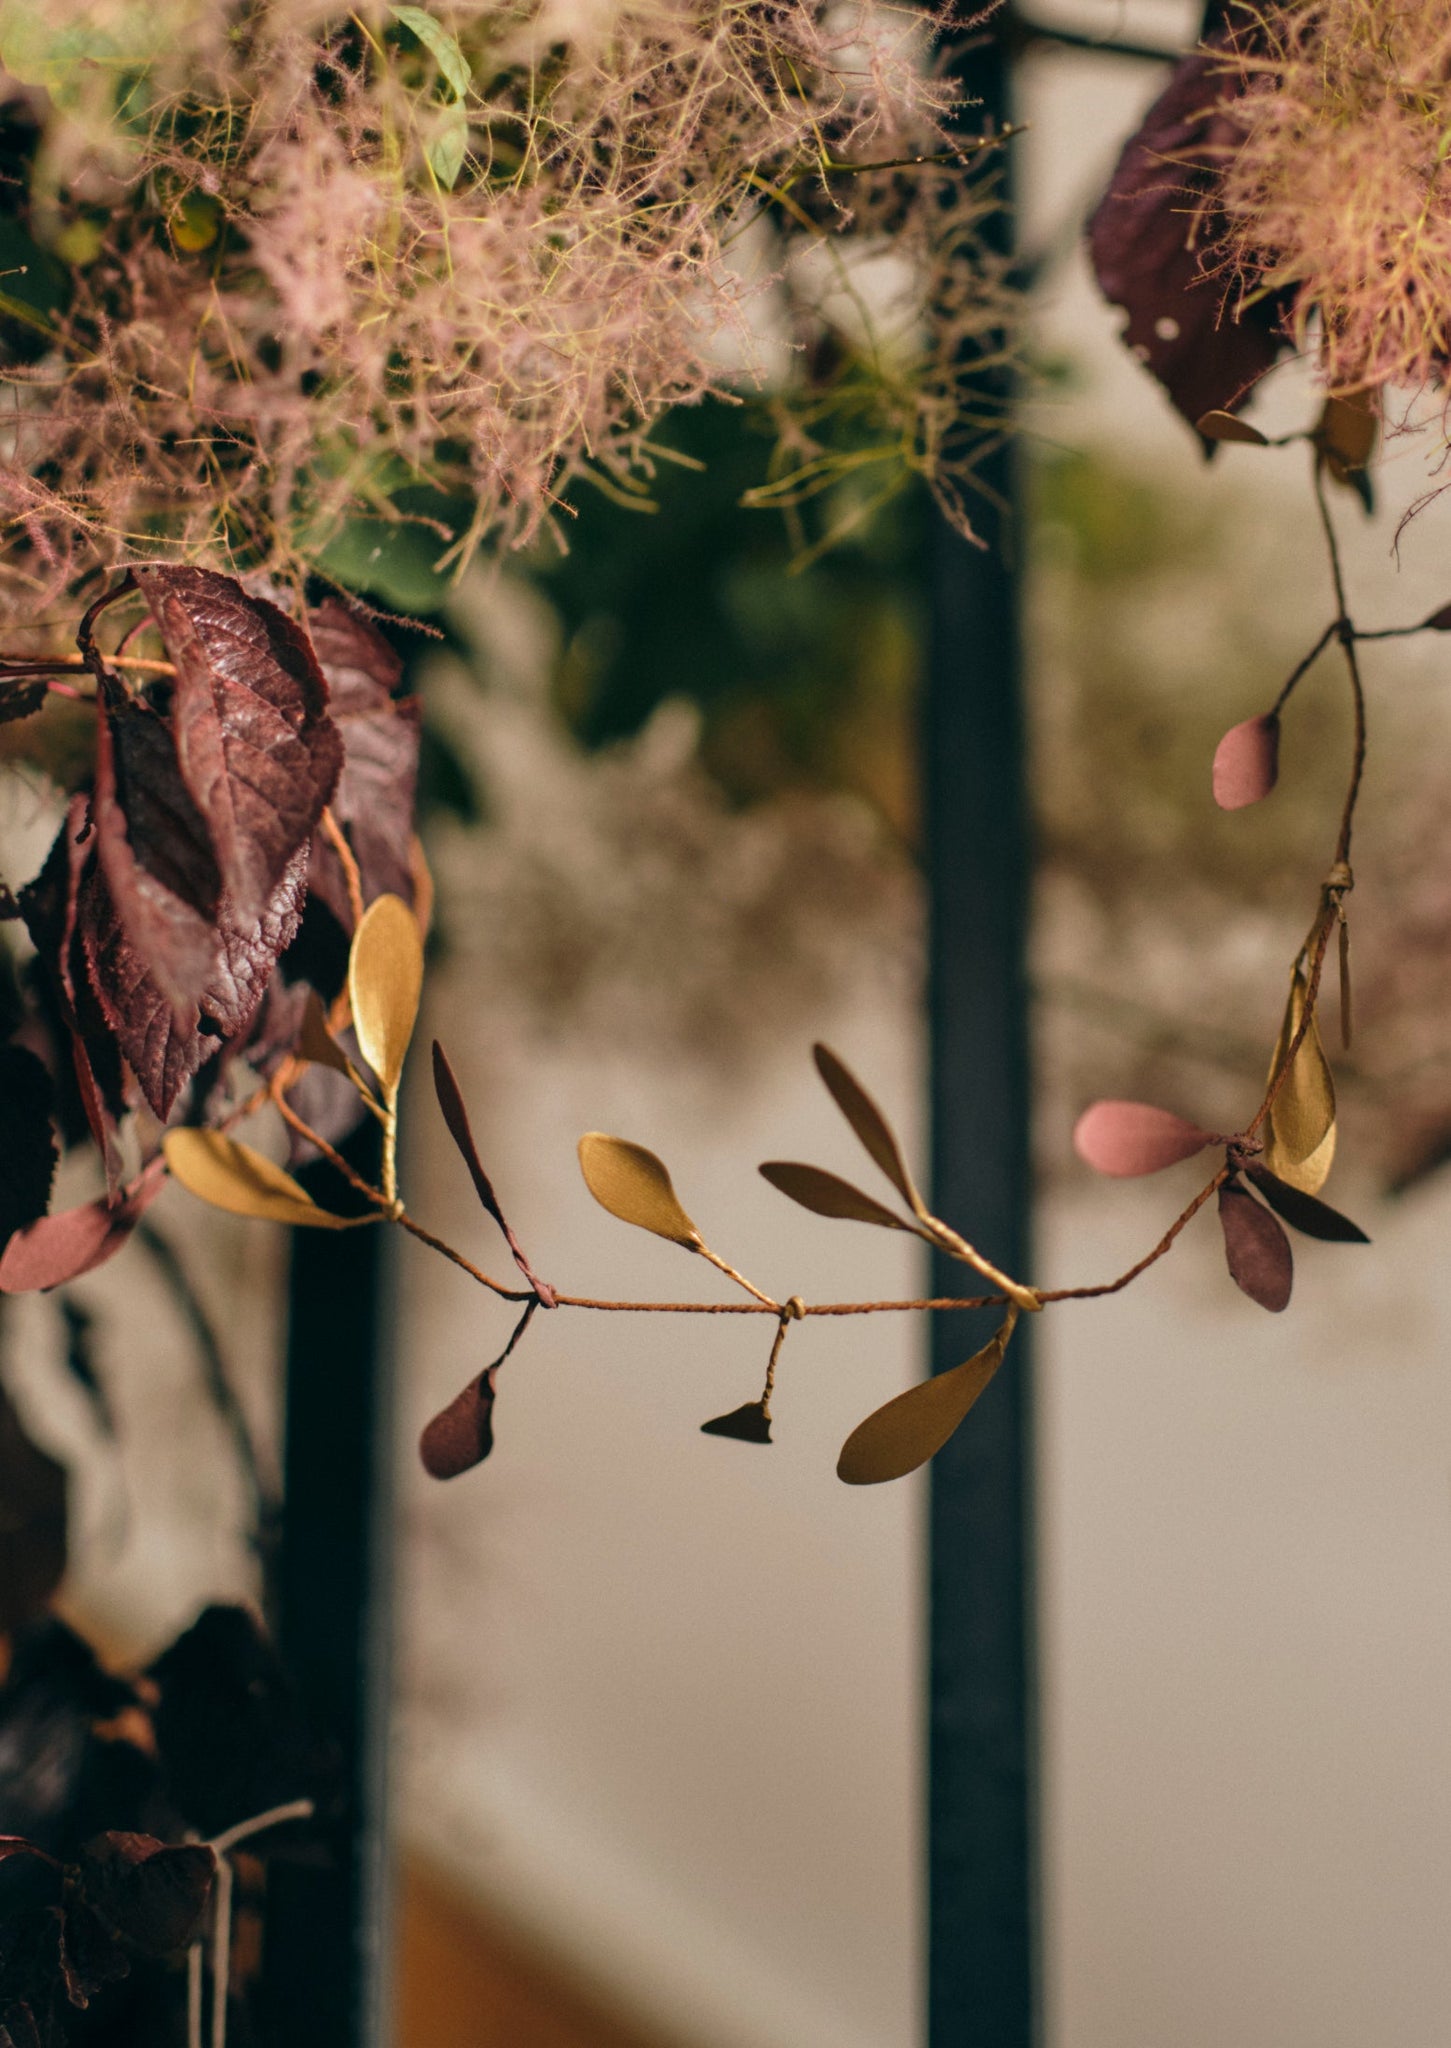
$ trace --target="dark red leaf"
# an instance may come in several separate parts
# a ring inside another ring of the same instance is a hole
[[[1451,603],[1433,612],[1423,623],[1423,629],[1442,631],[1451,631]]]
[[[1081,1158],[1098,1172],[1115,1177],[1133,1177],[1158,1171],[1194,1155],[1214,1141],[1213,1135],[1169,1111],[1148,1104],[1119,1100],[1099,1100],[1082,1113],[1075,1127],[1072,1140]]]
[[[365,902],[387,892],[414,903],[414,879],[411,858],[420,739],[420,714],[416,700],[394,698],[402,672],[402,661],[378,629],[331,597],[308,613],[307,623],[316,655],[329,686],[331,715],[343,739],[343,767],[332,801],[333,814],[344,832],[358,866]],[[353,921],[346,882],[337,853],[325,835],[318,833],[313,842],[309,885],[347,929]]]
[[[99,1200],[51,1215],[14,1234],[0,1258],[0,1292],[14,1294],[48,1289],[68,1282],[106,1262],[124,1247],[140,1218],[165,1184],[164,1163],[158,1159],[149,1166],[130,1191],[114,1204]]]
[[[18,1045],[0,1046],[0,1242],[46,1213],[58,1150],[52,1120],[54,1091],[48,1071],[35,1054]]]
[[[1246,1162],[1244,1171],[1273,1209],[1287,1222],[1307,1236],[1330,1242],[1369,1243],[1369,1237],[1355,1223],[1316,1197],[1283,1181],[1259,1161]]]
[[[42,1613],[64,1574],[67,1556],[67,1478],[64,1468],[31,1440],[8,1396],[0,1388],[0,1634],[9,1634]]]
[[[493,1366],[473,1380],[422,1430],[419,1449],[423,1465],[432,1478],[444,1480],[459,1476],[487,1459],[493,1447],[492,1415],[495,1399],[494,1381],[497,1367]]]
[[[156,1957],[166,1957],[189,1945],[200,1929],[216,1872],[216,1854],[204,1844],[167,1845],[149,1835],[109,1832],[84,1845],[79,1856],[80,1879],[88,1902],[107,1924],[143,1953]]]
[[[1166,390],[1173,404],[1191,425],[1211,411],[1231,411],[1275,360],[1283,341],[1281,325],[1287,302],[1283,294],[1271,294],[1247,304],[1231,304],[1225,285],[1211,274],[1214,249],[1225,224],[1214,199],[1224,155],[1236,146],[1238,131],[1219,103],[1241,88],[1211,49],[1183,58],[1122,153],[1112,179],[1089,224],[1089,247],[1098,282],[1108,299],[1128,313],[1124,339]]]
[[[734,1410],[701,1424],[701,1432],[757,1444],[771,1443],[770,1422],[761,1400],[749,1402]]]
[[[336,785],[342,764],[342,742],[327,710],[327,687],[306,634],[273,604],[250,596],[235,579],[199,568],[155,566],[133,572],[177,671],[170,714],[181,776],[205,824],[223,882],[242,920],[261,918],[300,847],[308,841]]]
[[[16,721],[34,714],[46,702],[49,686],[45,678],[35,678],[24,680],[7,678],[0,682],[0,724]]]
[[[555,1307],[555,1295],[550,1285],[537,1278],[503,1214],[489,1178],[481,1162],[473,1138],[466,1108],[455,1076],[440,1043],[433,1041],[433,1073],[436,1093],[446,1125],[468,1168],[481,1203],[496,1222],[504,1235],[516,1264],[538,1296],[542,1307]]]
[[[1240,1185],[1230,1181],[1219,1190],[1219,1212],[1229,1271],[1236,1284],[1253,1300],[1271,1312],[1283,1311],[1290,1299],[1293,1280],[1293,1257],[1288,1239],[1277,1220]]]
[[[1214,756],[1212,781],[1214,800],[1224,810],[1234,810],[1254,804],[1270,794],[1277,782],[1280,721],[1276,714],[1267,714],[1235,725],[1221,738]]]

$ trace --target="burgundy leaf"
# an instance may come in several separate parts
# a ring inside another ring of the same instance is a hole
[[[1115,1177],[1133,1177],[1156,1172],[1190,1157],[1214,1141],[1213,1135],[1171,1112],[1152,1105],[1122,1100],[1101,1100],[1083,1112],[1074,1128],[1073,1143],[1080,1157],[1098,1172]]]
[[[435,1479],[444,1480],[459,1476],[487,1458],[493,1447],[492,1411],[494,1406],[496,1366],[492,1366],[477,1378],[471,1380],[457,1396],[427,1424],[420,1437],[420,1455],[426,1471]]]
[[[326,683],[305,633],[271,602],[249,596],[235,579],[196,568],[157,566],[135,570],[134,577],[155,619],[176,672],[171,715],[181,776],[205,824],[223,881],[242,920],[262,917],[300,847],[308,841],[335,787],[342,764],[342,741],[328,714]]]
[[[387,892],[414,903],[414,878],[411,858],[420,740],[420,716],[417,700],[394,698],[402,672],[402,661],[378,629],[332,597],[308,613],[308,630],[329,689],[331,715],[342,737],[343,767],[332,801],[332,813],[343,830],[358,866],[365,902]],[[353,914],[341,862],[325,834],[317,833],[313,842],[309,886],[348,930]]]
[[[1283,1219],[1305,1235],[1328,1242],[1369,1243],[1369,1237],[1355,1223],[1316,1197],[1285,1182],[1257,1160],[1246,1163],[1244,1171],[1269,1204]]]
[[[0,723],[13,722],[34,714],[45,703],[49,687],[46,678],[16,679],[7,678],[0,682]]]
[[[1236,810],[1260,801],[1271,793],[1277,782],[1280,720],[1273,712],[1233,726],[1218,743],[1213,762],[1213,794],[1216,803],[1224,810]]]
[[[547,1308],[556,1306],[553,1288],[537,1278],[503,1214],[489,1178],[481,1162],[473,1138],[466,1108],[455,1076],[440,1043],[433,1041],[433,1071],[436,1093],[446,1125],[468,1168],[481,1203],[496,1222],[505,1238],[516,1264],[538,1296],[541,1305]]]
[[[216,1853],[206,1844],[167,1845],[149,1835],[109,1832],[84,1845],[79,1854],[79,1872],[87,1901],[108,1925],[148,1956],[166,1957],[189,1945],[201,1927],[216,1871]]]
[[[1236,1182],[1228,1182],[1220,1189],[1218,1201],[1228,1268],[1237,1286],[1259,1305],[1272,1312],[1281,1312],[1289,1303],[1293,1280],[1293,1258],[1289,1241],[1275,1217]]]
[[[771,1443],[770,1422],[762,1402],[757,1400],[701,1424],[701,1432],[752,1443],[767,1444]]]
[[[1433,612],[1423,623],[1422,630],[1451,631],[1451,603]]]
[[[1237,77],[1226,76],[1221,57],[1211,49],[1184,57],[1123,151],[1111,181],[1089,224],[1089,247],[1098,281],[1107,298],[1128,313],[1123,339],[1162,384],[1174,405],[1191,425],[1210,412],[1231,410],[1273,363],[1282,344],[1281,324],[1288,302],[1282,293],[1230,306],[1225,286],[1211,274],[1212,256],[1225,223],[1215,201],[1220,165],[1239,135],[1220,102],[1243,89]]]
[[[137,1223],[165,1184],[164,1162],[154,1160],[128,1192],[114,1204],[99,1200],[48,1216],[14,1234],[0,1256],[0,1293],[17,1294],[60,1286],[102,1265],[126,1245]]]
[[[58,1154],[51,1116],[54,1091],[48,1071],[35,1054],[17,1045],[0,1047],[0,1243],[45,1213]]]

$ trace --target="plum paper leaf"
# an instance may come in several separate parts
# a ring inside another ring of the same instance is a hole
[[[918,1383],[871,1414],[850,1434],[841,1451],[837,1468],[838,1478],[851,1485],[876,1484],[902,1477],[926,1463],[948,1441],[999,1369],[1013,1324],[1005,1321],[988,1344],[965,1363]]]
[[[1215,1141],[1214,1135],[1173,1113],[1156,1106],[1133,1101],[1108,1099],[1096,1102],[1083,1112],[1075,1126],[1072,1140],[1080,1157],[1098,1172],[1115,1177],[1135,1177],[1160,1171],[1196,1154]]]
[[[397,896],[383,895],[369,906],[354,935],[349,959],[349,990],[355,1031],[362,1054],[389,1096],[395,1096],[418,1012],[423,980],[423,947],[418,923],[409,907]]]
[[[771,1444],[770,1419],[766,1412],[764,1402],[758,1399],[744,1404],[736,1409],[711,1419],[701,1425],[702,1433],[758,1444]]]
[[[1265,1165],[1280,1179],[1310,1194],[1317,1194],[1329,1174],[1335,1150],[1336,1110],[1334,1083],[1320,1037],[1318,1020],[1313,1017],[1269,1111],[1267,1140],[1263,1156]],[[1271,1083],[1279,1075],[1305,1012],[1307,987],[1303,973],[1297,965],[1269,1072]]]
[[[1231,1181],[1220,1189],[1218,1201],[1228,1269],[1237,1286],[1257,1304],[1272,1312],[1284,1311],[1290,1301],[1293,1279],[1293,1257],[1288,1239],[1277,1220],[1241,1186]]]
[[[577,1148],[585,1184],[598,1203],[618,1218],[695,1251],[702,1249],[703,1239],[676,1196],[668,1171],[657,1155],[635,1142],[595,1131],[582,1135]]]
[[[184,1128],[167,1132],[163,1147],[168,1169],[181,1186],[212,1206],[241,1216],[305,1227],[343,1229],[375,1221],[374,1216],[341,1217],[322,1210],[295,1179],[256,1151],[218,1131]]]
[[[911,1230],[912,1226],[885,1206],[836,1175],[810,1165],[784,1161],[771,1161],[761,1164],[758,1170],[769,1183],[789,1198],[816,1214],[834,1219],[853,1220],[898,1230]]]
[[[101,1199],[44,1217],[13,1235],[0,1257],[0,1293],[16,1294],[49,1289],[66,1283],[102,1265],[125,1246],[141,1217],[165,1184],[160,1160],[149,1166],[130,1191],[113,1205]]]
[[[86,1898],[107,1923],[148,1956],[166,1957],[184,1948],[198,1935],[216,1873],[216,1855],[210,1846],[198,1843],[167,1845],[151,1836],[110,1832],[86,1844],[80,1852],[79,1871]]]
[[[420,1437],[420,1457],[427,1473],[437,1480],[447,1480],[471,1470],[488,1457],[494,1444],[492,1417],[495,1400],[495,1367],[470,1380],[458,1395],[427,1424]]]
[[[1314,1195],[1279,1178],[1260,1161],[1249,1161],[1243,1170],[1266,1201],[1283,1219],[1305,1235],[1328,1242],[1369,1243],[1369,1237],[1358,1225]]]
[[[897,1137],[879,1108],[840,1058],[826,1045],[819,1043],[814,1046],[814,1059],[824,1084],[865,1149],[919,1218],[927,1219],[927,1211],[906,1166]]]
[[[432,1050],[435,1091],[446,1126],[466,1164],[481,1204],[494,1220],[504,1236],[515,1262],[545,1307],[555,1306],[554,1289],[537,1277],[505,1217],[489,1176],[484,1168],[474,1140],[466,1106],[455,1075],[441,1045],[435,1040]]]
[[[1278,715],[1271,713],[1239,723],[1224,734],[1214,754],[1212,781],[1214,800],[1222,810],[1235,810],[1255,804],[1269,795],[1277,783],[1280,728]]]

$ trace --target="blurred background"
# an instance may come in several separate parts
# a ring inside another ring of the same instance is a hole
[[[1123,1296],[1047,1316],[1037,1364],[1047,2042],[1051,2048],[1441,2048],[1451,1996],[1451,1383],[1444,1241],[1451,1222],[1451,831],[1438,772],[1451,732],[1446,644],[1432,635],[1371,651],[1373,741],[1352,907],[1361,1034],[1344,1062],[1338,1201],[1371,1230],[1373,1251],[1304,1247],[1290,1314],[1273,1322],[1231,1288],[1209,1223]],[[911,2048],[921,2027],[922,1481],[847,1491],[833,1469],[849,1427],[921,1370],[924,1331],[893,1317],[803,1327],[784,1354],[770,1451],[700,1436],[701,1421],[756,1394],[765,1358],[756,1331],[722,1320],[542,1317],[504,1378],[491,1463],[443,1488],[417,1467],[417,1429],[508,1333],[500,1307],[413,1244],[398,1259],[399,1705],[394,1747],[399,2048]],[[801,1156],[854,1175],[853,1145],[811,1069],[811,1040],[827,1038],[864,1077],[922,1158],[921,900],[915,763],[925,507],[904,493],[868,515],[843,484],[837,547],[738,502],[761,469],[739,412],[707,408],[672,423],[676,448],[707,467],[664,472],[654,515],[590,504],[569,557],[510,565],[461,589],[423,678],[438,935],[424,1027],[450,1049],[488,1166],[539,1269],[579,1293],[671,1295],[699,1284],[672,1247],[618,1226],[590,1202],[572,1159],[581,1129],[618,1130],[660,1151],[711,1242],[777,1296],[912,1293],[924,1277],[909,1245],[806,1216],[759,1181],[758,1159]],[[1299,456],[1228,447],[1210,465],[1117,341],[1078,252],[1076,227],[1162,73],[1066,49],[1022,65],[1021,238],[1044,258],[1032,315],[1023,531],[1039,867],[1034,949],[1042,1281],[1066,1285],[1116,1273],[1149,1244],[1195,1185],[1192,1165],[1145,1186],[1091,1185],[1068,1151],[1072,1119],[1093,1094],[1147,1094],[1214,1128],[1233,1128],[1261,1083],[1285,984],[1332,843],[1349,724],[1333,667],[1316,671],[1290,707],[1275,801],[1240,817],[1213,809],[1207,765],[1222,729],[1265,708],[1332,608]],[[149,1653],[211,1598],[253,1595],[246,1479],[158,1261],[137,1252],[72,1288],[69,1321],[35,1298],[6,1310],[5,1378],[36,1436],[81,1466],[70,1614],[123,1657]],[[285,1246],[168,1191],[155,1213],[217,1330],[265,1475],[275,1473]],[[1433,504],[1394,543],[1402,511],[1426,490],[1429,437],[1390,439],[1374,519],[1340,500],[1356,612],[1369,625],[1412,621],[1451,598],[1448,510]],[[404,1162],[411,1209],[465,1251],[494,1254],[489,1231],[417,1071]],[[37,789],[7,777],[6,860],[30,873],[54,823]],[[1259,414],[1270,431],[1306,423],[1315,399],[1293,368],[1272,377]],[[116,1426],[75,1373],[76,1321]],[[1102,33],[1131,31],[1133,11],[1100,8]]]

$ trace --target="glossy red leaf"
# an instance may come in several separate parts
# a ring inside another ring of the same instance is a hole
[[[327,686],[306,633],[273,604],[249,595],[235,579],[196,567],[154,566],[133,571],[176,670],[170,715],[181,776],[205,825],[223,882],[242,920],[261,918],[300,847],[308,841],[334,791],[342,765],[342,741],[328,713]]]
[[[1293,1256],[1288,1239],[1277,1219],[1238,1183],[1226,1183],[1219,1191],[1219,1213],[1229,1271],[1237,1286],[1257,1304],[1272,1312],[1284,1311],[1290,1301],[1293,1281]]]
[[[1156,1172],[1188,1158],[1215,1141],[1214,1136],[1173,1113],[1156,1106],[1125,1100],[1099,1100],[1082,1113],[1074,1129],[1073,1143],[1080,1157],[1098,1172],[1115,1177],[1134,1177]]]
[[[1214,756],[1212,781],[1214,800],[1224,810],[1236,810],[1259,802],[1271,793],[1277,782],[1280,727],[1278,715],[1268,714],[1234,725],[1220,740]]]
[[[414,905],[414,876],[411,856],[420,742],[420,711],[416,699],[394,697],[403,670],[399,656],[375,626],[331,597],[307,614],[308,630],[330,693],[330,714],[342,737],[343,767],[330,805],[357,863],[365,902],[387,893]],[[309,886],[347,930],[353,919],[346,882],[337,852],[323,833],[313,839]]]
[[[1327,1242],[1368,1243],[1369,1237],[1358,1225],[1315,1196],[1282,1180],[1258,1160],[1245,1164],[1245,1173],[1267,1202],[1283,1219],[1305,1235]]]
[[[132,1189],[114,1205],[101,1199],[50,1215],[15,1233],[0,1256],[0,1292],[12,1294],[44,1290],[65,1284],[105,1263],[126,1245],[137,1223],[165,1184],[164,1162],[158,1159],[147,1168]]]

